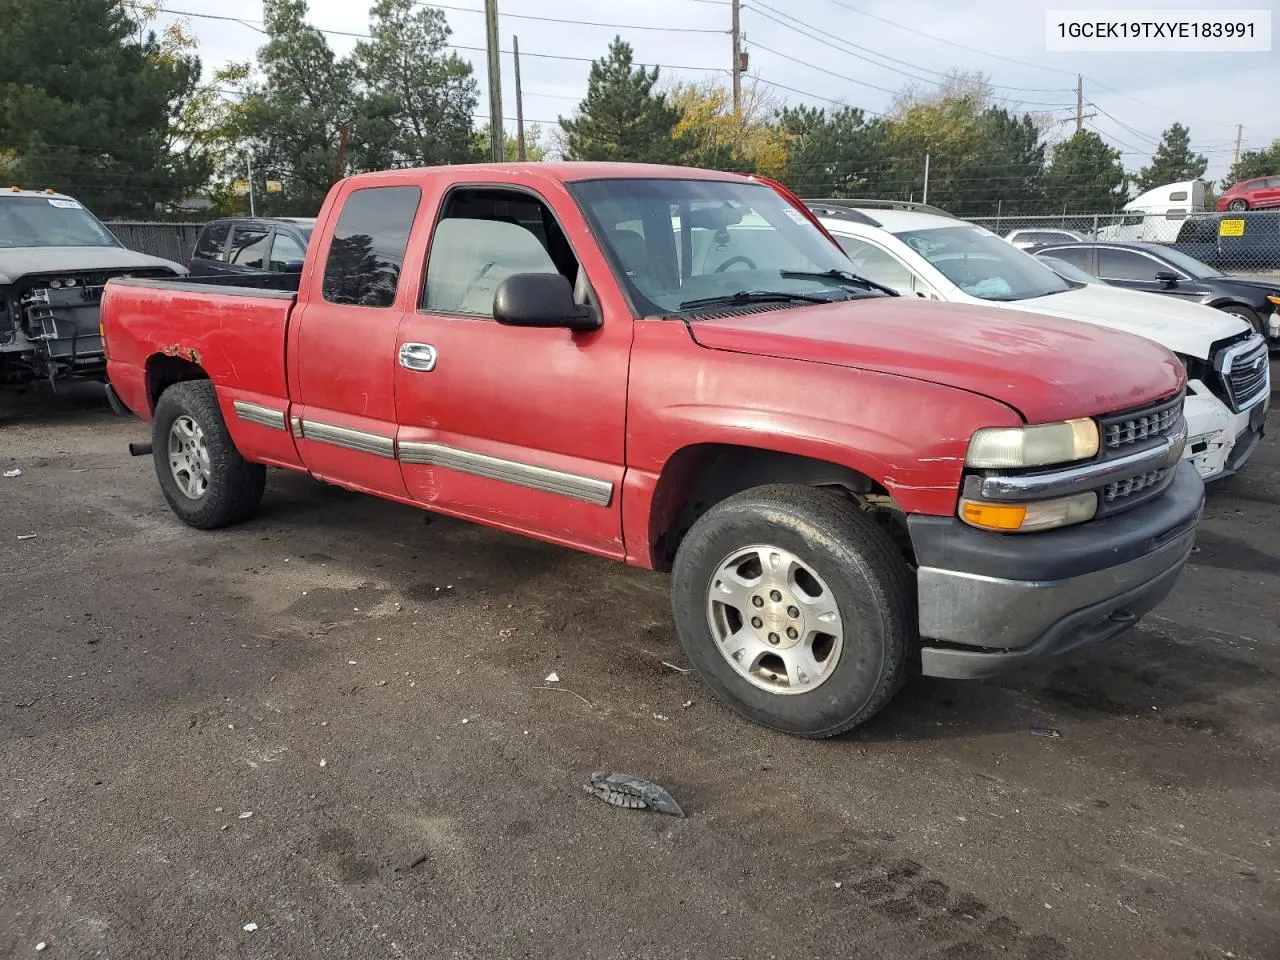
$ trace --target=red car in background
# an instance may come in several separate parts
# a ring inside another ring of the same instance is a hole
[[[1239,211],[1280,207],[1280,176],[1271,176],[1240,181],[1232,185],[1217,201],[1217,210],[1222,211]]]

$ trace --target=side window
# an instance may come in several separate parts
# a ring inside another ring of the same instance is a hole
[[[386,308],[394,303],[411,229],[421,197],[420,188],[413,186],[390,186],[358,189],[346,198],[334,230],[326,261],[323,283],[324,300],[332,303]]]
[[[225,249],[226,241],[230,232],[230,224],[226,222],[219,222],[205,226],[198,239],[193,254],[193,259],[216,261],[221,261],[225,259]]]
[[[255,269],[265,269],[266,263],[269,232],[267,228],[254,225],[237,225],[233,232],[228,258],[229,262],[243,267]]]
[[[1102,249],[1099,253],[1099,276],[1104,279],[1154,282],[1156,272],[1166,268],[1149,257],[1129,251],[1122,250]]]
[[[853,263],[855,272],[869,279],[902,292],[910,293],[914,290],[913,275],[906,266],[886,251],[870,243],[849,237],[836,235],[837,241]]]
[[[1087,248],[1071,247],[1052,250],[1048,255],[1058,258],[1092,275],[1090,252]]]
[[[422,308],[430,312],[458,313],[479,317],[491,317],[496,288],[505,277],[520,273],[560,273],[575,287],[575,299],[580,303],[587,302],[585,275],[580,275],[579,264],[564,234],[549,208],[537,198],[519,191],[494,187],[459,189],[449,195],[434,230],[428,260]]]
[[[305,248],[293,237],[285,233],[277,231],[274,237],[270,259],[270,269],[281,272],[287,262],[305,260]]]

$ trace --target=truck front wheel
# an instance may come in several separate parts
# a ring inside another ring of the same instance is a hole
[[[188,525],[201,529],[213,529],[247,520],[255,514],[265,489],[265,467],[245,460],[234,446],[221,413],[212,383],[206,380],[193,380],[176,383],[165,390],[157,403],[153,425],[153,459],[160,486],[173,512]]]
[[[831,737],[861,724],[885,705],[906,679],[909,659],[918,646],[914,594],[909,568],[887,532],[841,494],[799,486],[778,485],[751,489],[717,504],[695,523],[677,550],[672,577],[673,607],[681,646],[701,678],[723,702],[745,717],[770,728],[809,738]]]

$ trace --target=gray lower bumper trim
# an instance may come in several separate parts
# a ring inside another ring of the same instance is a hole
[[[973,575],[957,571],[923,567],[918,570],[920,635],[929,640],[1000,650],[1010,650],[1029,646],[1067,616],[1119,596],[1182,567],[1194,543],[1194,527],[1149,553],[1128,562],[1075,577],[1053,581],[1023,581]]]

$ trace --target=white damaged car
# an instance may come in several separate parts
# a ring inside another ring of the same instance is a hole
[[[1207,307],[1145,293],[1069,280],[986,229],[916,204],[864,205],[859,202],[808,201],[810,207],[845,250],[860,275],[908,295],[961,303],[979,303],[1087,322],[1148,337],[1176,353],[1187,367],[1189,379],[1185,410],[1189,434],[1184,456],[1192,461],[1206,482],[1236,473],[1253,454],[1262,435],[1270,394],[1268,346],[1244,319]],[[1124,357],[1117,357],[1117,374],[1122,376]]]

